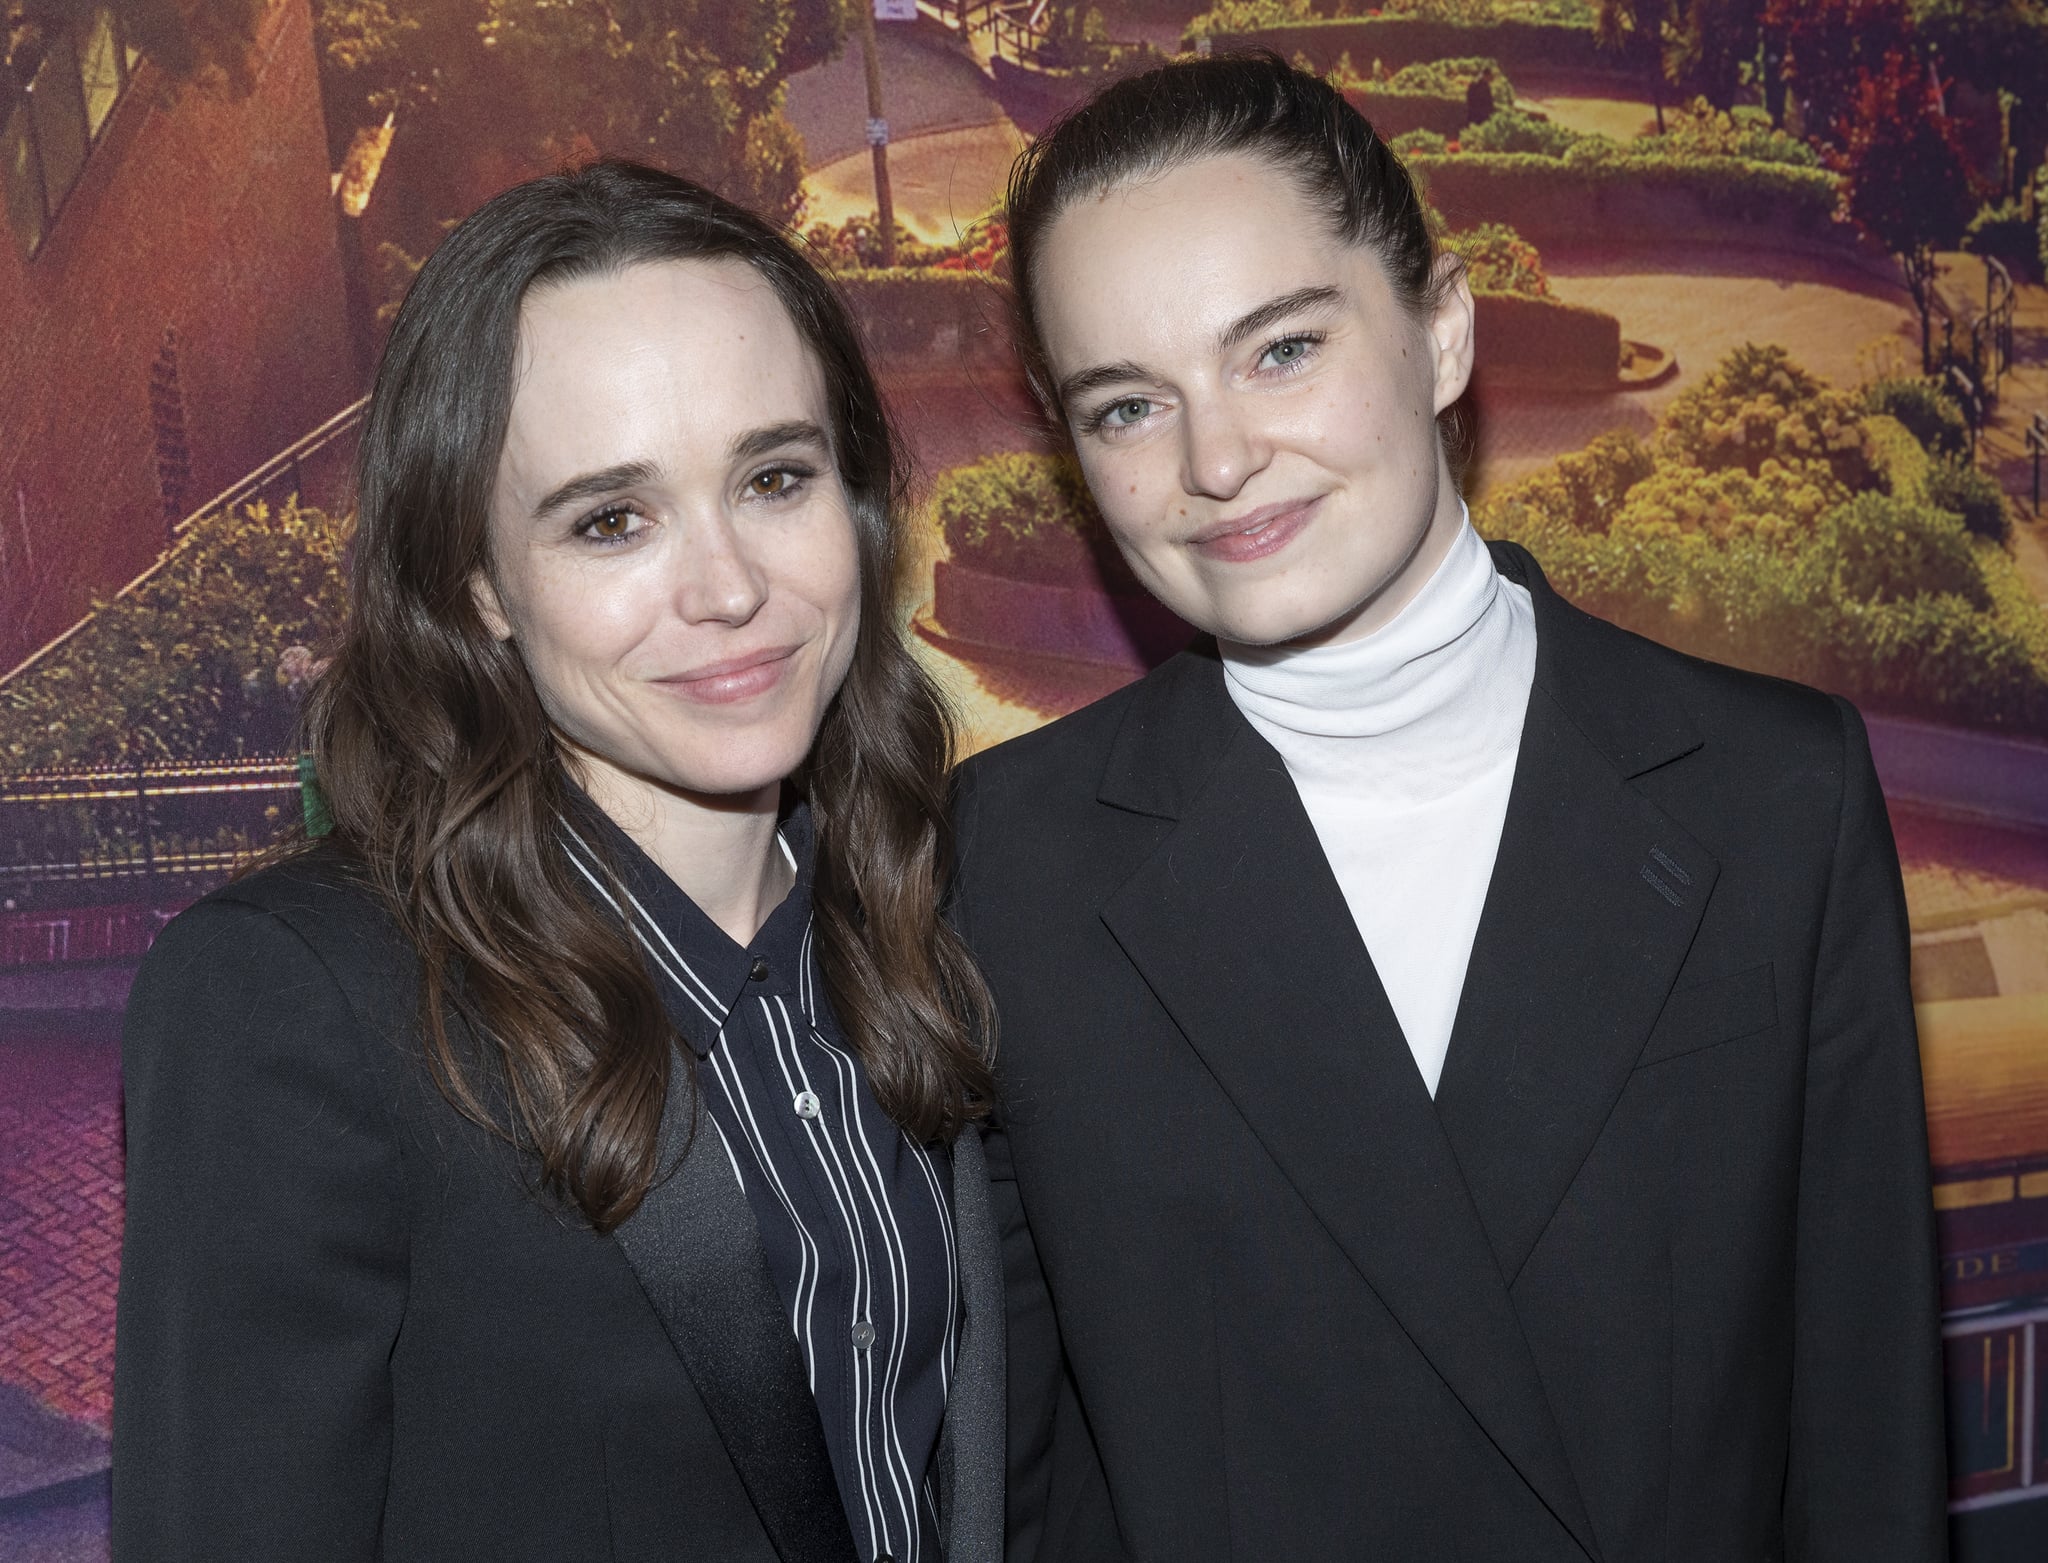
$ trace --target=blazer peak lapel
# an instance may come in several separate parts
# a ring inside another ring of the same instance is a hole
[[[1113,935],[1295,1189],[1493,1442],[1591,1557],[1599,1555],[1541,1383],[1458,1164],[1284,764],[1231,706],[1218,676],[1208,708],[1176,713],[1233,736],[1225,746],[1205,739],[1199,752],[1207,779],[1183,775],[1152,790],[1179,810],[1177,827],[1106,905],[1103,916]],[[1167,740],[1153,729],[1143,741],[1156,748]]]
[[[694,1112],[690,1074],[680,1058],[673,1061],[661,1135],[661,1166],[676,1168],[613,1233],[682,1360],[783,1563],[854,1563],[856,1552],[801,1356],[764,1258],[753,1214],[719,1130],[708,1113]],[[697,1128],[678,1167],[694,1115]]]
[[[1665,712],[1651,742],[1605,733],[1596,741],[1568,703],[1589,660],[1611,676],[1613,658],[1579,642],[1591,622],[1550,595],[1538,577],[1532,588],[1538,607],[1539,662],[1497,859],[1473,948],[1436,1106],[1502,1271],[1512,1285],[1577,1173],[1623,1089],[1690,947],[1719,870],[1712,854],[1630,782],[1629,777],[1698,747],[1697,737]],[[1630,698],[1649,706],[1658,690],[1637,681]],[[1603,701],[1601,715],[1611,723],[1622,701]]]

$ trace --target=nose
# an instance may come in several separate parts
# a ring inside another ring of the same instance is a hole
[[[1235,498],[1249,479],[1270,460],[1270,445],[1242,411],[1219,399],[1190,399],[1184,406],[1182,426],[1182,485],[1187,494],[1226,501]]]
[[[757,613],[768,595],[768,577],[750,549],[745,534],[721,508],[686,522],[684,544],[679,553],[675,590],[677,610],[687,622],[743,625]]]

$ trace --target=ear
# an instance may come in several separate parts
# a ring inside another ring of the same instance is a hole
[[[1433,311],[1428,324],[1428,338],[1435,351],[1434,412],[1441,413],[1461,397],[1469,384],[1475,353],[1475,307],[1461,258],[1445,254],[1437,262],[1437,285],[1442,298]]]
[[[470,577],[469,586],[473,603],[491,635],[501,642],[511,640],[513,632],[498,595],[486,571],[479,569]]]

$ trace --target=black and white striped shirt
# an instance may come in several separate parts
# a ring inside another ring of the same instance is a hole
[[[807,808],[799,804],[779,832],[797,870],[796,885],[746,949],[734,942],[587,799],[565,833],[570,856],[600,898],[613,900],[607,859],[627,894],[626,915],[680,1033],[697,1055],[697,1080],[708,1123],[720,1134],[753,1210],[769,1268],[800,1347],[857,1548],[865,1559],[930,1562],[942,1558],[931,1471],[957,1346],[961,1301],[945,1151],[913,1143],[877,1105],[862,1065],[844,1038],[818,974],[811,915],[813,837]]]

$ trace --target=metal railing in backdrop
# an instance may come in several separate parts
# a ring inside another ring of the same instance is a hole
[[[347,499],[359,429],[368,404],[367,397],[348,406],[170,527],[168,546],[146,570],[122,587],[114,596],[123,599],[150,582],[187,543],[195,525],[206,517],[259,501],[276,505],[295,495],[308,502],[330,505]],[[90,612],[0,676],[0,686],[29,670],[93,621]]]
[[[301,818],[301,772],[294,757],[195,760],[135,766],[55,770],[0,776],[0,897],[23,913],[62,901],[181,901],[203,892]],[[35,939],[23,934],[22,959]]]

